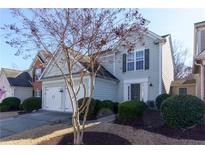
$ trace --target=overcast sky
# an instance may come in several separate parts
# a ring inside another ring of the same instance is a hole
[[[182,43],[186,49],[187,48],[189,52],[188,53],[188,57],[186,61],[187,66],[192,64],[193,42],[193,27],[194,23],[198,22],[203,21],[205,20],[205,9],[139,9],[140,13],[147,19],[151,22],[148,28],[155,33],[159,35],[171,34],[172,36],[172,40],[176,40],[182,42]],[[16,56],[14,55],[15,51],[16,50],[9,47],[9,46],[5,44],[5,40],[2,38],[1,31],[0,33],[0,67],[13,68],[22,70],[27,69],[30,65],[32,61],[32,58],[24,60],[21,56]],[[10,10],[6,9],[0,9],[0,27],[4,24],[12,23],[16,21],[10,14]],[[31,56],[34,57],[35,55]]]

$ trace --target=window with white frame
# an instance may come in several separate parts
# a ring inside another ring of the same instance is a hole
[[[42,72],[42,68],[36,68],[35,71],[36,79],[38,80],[40,77]]]
[[[41,97],[41,90],[36,90],[35,93],[36,98],[37,97]]]
[[[143,51],[139,51],[132,53],[128,53],[127,56],[127,70],[130,71],[136,70],[140,70],[144,69],[144,51],[142,50]]]
[[[136,70],[140,70],[144,68],[144,51],[138,51],[140,52],[136,52]]]
[[[128,71],[133,71],[134,69],[134,53],[128,53],[127,58],[127,67]]]

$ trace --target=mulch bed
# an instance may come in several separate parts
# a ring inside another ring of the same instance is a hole
[[[125,139],[117,135],[112,134],[108,133],[100,132],[84,132],[84,139],[83,141],[85,145],[130,145],[131,143]],[[73,133],[69,134],[68,134],[61,136],[53,138],[47,141],[42,141],[44,142],[39,143],[39,145],[72,145],[73,143]]]
[[[164,124],[160,116],[160,114],[158,111],[154,110],[149,110],[145,112],[143,117],[139,118],[134,121],[130,122],[122,122],[118,120],[115,121],[115,123],[120,124],[127,125],[131,126],[136,129],[143,129],[150,132],[159,134],[164,135],[168,137],[179,139],[190,139],[202,141],[205,141],[205,125],[198,125],[194,127],[189,129],[171,128]]]

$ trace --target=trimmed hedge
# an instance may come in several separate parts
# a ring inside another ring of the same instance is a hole
[[[161,105],[163,101],[172,96],[170,95],[165,93],[163,94],[162,94],[158,96],[157,95],[156,101],[156,105],[159,111]]]
[[[109,113],[111,112],[117,114],[118,110],[118,104],[120,103],[115,102],[110,101],[112,100],[106,100],[102,101],[97,99],[93,99],[92,97],[89,109],[87,116],[88,121],[89,120],[93,119],[97,119],[98,117],[102,117],[99,115],[107,115],[103,113],[107,112]],[[81,106],[83,99],[84,98],[82,98],[78,100],[79,106]],[[82,118],[84,114],[85,113],[81,113],[80,117]],[[88,99],[88,97],[85,98]]]
[[[163,101],[160,108],[161,115],[166,124],[171,127],[182,128],[186,128],[194,125],[201,124],[199,123],[203,122],[203,118],[205,111],[205,107],[202,100],[198,98],[195,96],[185,95],[187,96],[172,96]]]
[[[109,100],[99,101],[99,99],[97,103],[96,101],[95,112],[95,114],[98,115],[98,113],[99,113],[101,109],[105,109],[106,108],[111,110],[112,112],[113,110],[113,102]]]
[[[41,98],[37,97],[32,97],[25,99],[22,104],[23,105],[21,105],[24,111],[31,112],[31,111],[40,109],[42,106]]]
[[[13,111],[19,110],[19,106],[21,101],[20,100],[19,98],[15,97],[8,97],[4,99],[0,105],[0,112]]]
[[[142,116],[146,108],[144,103],[141,101],[134,100],[130,101],[127,101],[119,104],[119,109],[118,116],[119,120],[124,121],[132,121],[136,119],[137,118]]]
[[[92,97],[91,99],[91,103],[90,101],[89,109],[87,114],[87,118],[88,120],[91,119],[96,119],[95,109],[96,103],[96,102]],[[80,107],[82,105],[84,98],[82,98],[78,100],[78,106]],[[81,113],[80,117],[83,118],[84,114],[84,113],[85,112]],[[88,97],[86,97],[85,100],[86,101],[90,98]],[[85,102],[83,105],[84,108],[85,104]]]

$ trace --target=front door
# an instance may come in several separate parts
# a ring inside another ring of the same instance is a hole
[[[131,100],[137,100],[135,99],[140,100],[140,84],[131,84]]]

